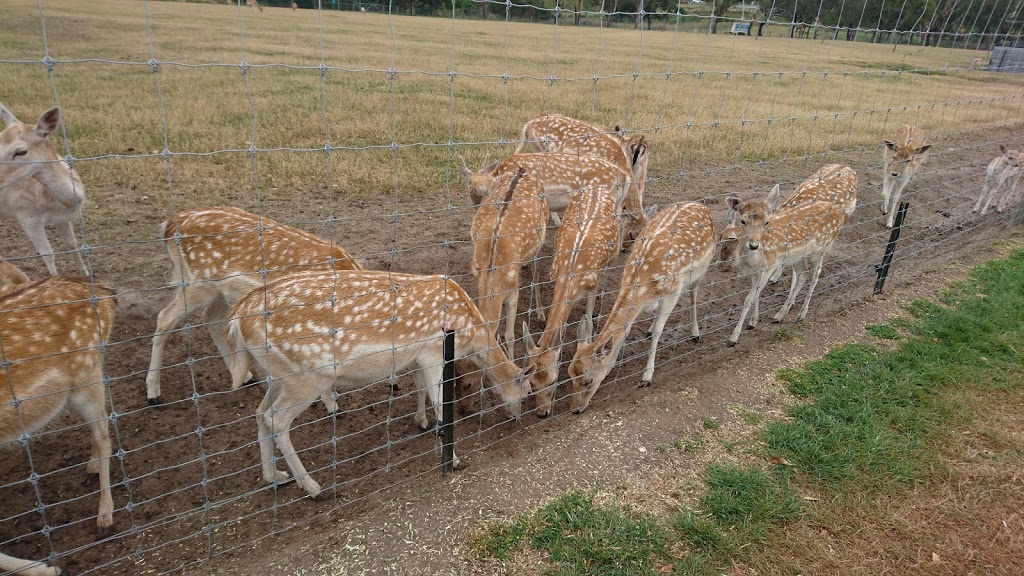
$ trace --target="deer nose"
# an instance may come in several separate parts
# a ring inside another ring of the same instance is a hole
[[[891,176],[895,177],[899,176],[899,173],[897,172],[891,172]]]
[[[748,243],[748,247],[752,250],[757,250],[759,247],[759,243],[755,243],[752,242]]]

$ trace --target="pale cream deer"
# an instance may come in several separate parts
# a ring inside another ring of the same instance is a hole
[[[986,214],[993,200],[1000,198],[996,206],[998,213],[1002,211],[1014,191],[1020,174],[1021,154],[1019,150],[1008,149],[1001,143],[1000,148],[1001,154],[991,161],[987,168],[984,187],[972,211]]]
[[[91,440],[91,455],[86,467],[87,473],[99,474],[99,502],[97,524],[102,529],[113,525],[113,505],[110,488],[110,465],[111,447],[107,419],[106,395],[101,347],[109,341],[116,306],[113,291],[82,278],[55,276],[20,285],[0,297],[0,345],[5,366],[0,372],[0,447],[20,442],[22,437],[34,435],[69,406],[88,424]],[[64,440],[70,442],[79,434],[61,434]]]
[[[532,392],[537,396],[536,414],[540,417],[546,417],[551,413],[557,378],[564,333],[572,308],[577,300],[586,297],[586,309],[579,323],[578,334],[588,337],[593,334],[593,317],[599,285],[606,268],[620,249],[621,229],[616,212],[616,200],[613,191],[601,186],[590,186],[581,190],[574,196],[566,209],[564,221],[557,233],[550,277],[554,284],[551,305],[547,313],[545,329],[538,342],[534,344],[527,323],[523,322],[523,335],[528,355],[527,366],[531,367],[533,373],[530,379]]]
[[[601,158],[560,153],[520,153],[511,156],[503,162],[493,164],[478,172],[473,172],[462,162],[460,172],[468,188],[472,204],[479,205],[500,188],[500,174],[512,172],[518,167],[522,167],[529,176],[537,179],[549,208],[551,221],[557,226],[561,224],[559,214],[563,213],[576,193],[585,187],[596,186],[613,191],[616,202],[616,213],[621,215],[623,202],[632,182],[632,174]]]
[[[228,336],[233,354],[229,362],[233,389],[241,385],[249,368],[250,353],[271,376],[269,388],[256,414],[264,480],[271,483],[285,482],[290,475],[273,467],[274,444],[279,449],[298,484],[312,497],[320,494],[320,485],[310,477],[295,452],[289,434],[292,421],[316,399],[336,388],[346,392],[374,382],[385,382],[402,371],[413,370],[421,400],[417,418],[424,429],[428,426],[422,399],[428,394],[440,422],[444,330],[455,330],[455,359],[468,359],[483,371],[498,396],[501,408],[510,419],[519,417],[523,395],[529,392],[526,383],[529,373],[519,369],[501,350],[481,313],[457,282],[442,276],[421,276],[378,271],[300,272],[277,280],[242,297],[230,311]]]
[[[551,114],[532,119],[524,125],[516,152],[560,152],[602,158],[611,162],[625,171],[633,175],[631,184],[627,190],[622,204],[623,212],[630,217],[626,229],[626,238],[633,239],[644,227],[643,199],[649,156],[650,142],[640,134],[624,139],[620,126],[616,126],[612,132],[607,132],[577,119],[557,114]]]
[[[259,4],[258,0],[246,0],[246,6],[250,8],[256,8],[261,12],[263,12],[263,6]]]
[[[159,313],[152,344],[151,360],[146,380],[148,401],[152,404],[160,403],[160,378],[164,348],[171,331],[193,313],[202,312],[202,320],[221,355],[228,353],[223,338],[223,327],[228,309],[237,299],[266,282],[293,272],[305,270],[357,270],[363,268],[342,247],[309,233],[233,207],[215,207],[204,209],[179,212],[162,224],[161,233],[172,267],[171,284],[175,289],[175,298]],[[330,412],[338,409],[332,399],[325,398],[325,405]]]
[[[751,286],[743,305],[739,320],[729,339],[729,346],[736,346],[744,323],[750,313],[749,328],[755,327],[758,321],[760,293],[772,277],[777,277],[785,267],[793,267],[794,273],[789,294],[783,306],[773,320],[779,322],[784,318],[795,301],[797,295],[810,276],[810,283],[803,307],[798,317],[799,322],[805,318],[824,261],[847,218],[844,206],[830,202],[813,202],[778,211],[778,189],[776,186],[765,201],[754,200],[743,202],[736,198],[728,198],[729,206],[736,214],[740,229],[738,253],[736,257],[736,267],[741,275],[751,278]],[[856,177],[851,171],[848,184],[851,190],[856,191]]]
[[[884,149],[885,169],[882,186],[882,197],[881,210],[884,216],[888,214],[886,226],[892,229],[898,208],[901,194],[918,169],[928,157],[928,152],[933,144],[925,143],[925,138],[921,130],[914,126],[904,125],[891,137],[884,141]]]
[[[503,315],[505,319],[505,345],[510,356],[514,355],[514,330],[518,304],[520,266],[525,263],[533,263],[533,297],[538,306],[538,315],[543,318],[543,309],[539,307],[540,297],[539,267],[535,259],[544,242],[549,211],[537,179],[531,176],[520,166],[506,163],[498,173],[499,191],[480,204],[473,218],[471,233],[474,249],[471,271],[478,283],[478,305],[492,333],[497,335]]]
[[[24,560],[0,553],[0,572],[15,574],[19,576],[60,576],[64,573],[59,567],[49,566],[40,561]]]
[[[45,226],[53,225],[72,254],[79,272],[87,277],[90,273],[81,257],[72,224],[81,218],[81,212],[85,199],[84,187],[79,177],[58,154],[49,137],[60,124],[60,110],[56,106],[45,112],[34,125],[25,124],[0,103],[0,118],[6,126],[0,134],[0,216],[14,218],[26,233],[51,275],[57,274],[52,247],[47,238]]]
[[[713,221],[710,211],[701,204],[689,202],[663,207],[649,222],[633,246],[628,258],[616,301],[600,333],[593,340],[580,343],[568,370],[571,381],[570,405],[574,412],[580,413],[586,409],[594,395],[614,365],[624,342],[638,316],[645,311],[655,310],[655,317],[649,333],[651,344],[640,386],[648,386],[653,378],[658,343],[667,320],[684,290],[690,291],[691,309],[691,337],[699,341],[700,331],[697,315],[697,288],[714,258],[715,240]]]

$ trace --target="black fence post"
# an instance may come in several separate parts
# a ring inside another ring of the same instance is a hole
[[[454,452],[453,448],[454,440],[454,390],[455,376],[454,369],[455,347],[455,330],[445,330],[445,336],[443,348],[442,410],[441,436],[442,440],[442,477],[447,478],[454,469],[453,460]]]
[[[894,223],[881,265],[876,267],[877,278],[874,290],[875,295],[881,293],[890,268],[891,263],[898,239],[899,239],[904,221],[909,205],[907,202],[901,202]]]

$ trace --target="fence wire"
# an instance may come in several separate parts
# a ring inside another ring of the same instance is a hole
[[[460,399],[455,426],[457,458],[487,462],[493,445],[514,447],[541,425],[568,425],[575,416],[569,368],[577,354],[586,289],[571,287],[590,271],[596,279],[593,337],[605,331],[615,305],[638,313],[588,409],[601,411],[635,395],[649,356],[653,315],[635,290],[620,293],[620,280],[654,228],[620,253],[618,246],[598,268],[581,265],[609,211],[583,212],[584,199],[614,197],[616,230],[643,216],[619,196],[640,186],[652,222],[682,201],[709,208],[715,225],[710,246],[683,245],[672,256],[714,253],[697,287],[700,340],[692,338],[687,299],[676,305],[657,344],[653,386],[673,386],[779,336],[798,314],[772,324],[787,295],[793,263],[817,255],[821,247],[793,251],[780,279],[764,288],[759,325],[728,346],[751,282],[719,259],[729,197],[763,201],[776,183],[784,200],[823,165],[839,163],[855,169],[857,203],[825,257],[808,316],[823,317],[870,297],[888,237],[880,190],[887,171],[883,145],[906,123],[921,128],[931,149],[901,197],[911,204],[886,285],[892,288],[1003,235],[1016,218],[1018,196],[1003,213],[975,214],[972,209],[1000,146],[1021,148],[1022,56],[990,60],[990,50],[1021,51],[1022,2],[1006,0],[870,3],[773,0],[757,8],[723,1],[703,6],[627,0],[530,3],[489,0],[376,4],[325,2],[214,3],[41,0],[11,7],[10,43],[0,44],[0,102],[28,125],[48,107],[60,106],[59,129],[43,156],[0,158],[0,211],[10,219],[0,234],[0,255],[36,280],[26,286],[0,285],[0,442],[8,462],[0,471],[0,553],[0,575],[48,562],[79,574],[181,573],[274,536],[289,538],[335,514],[356,514],[401,485],[440,479],[439,386],[444,329],[456,330]],[[86,281],[51,279],[22,228],[20,197],[49,198],[47,174],[66,165],[82,178],[89,201],[46,222],[72,221],[79,239],[53,251],[63,271],[79,253],[91,274]],[[523,332],[522,322],[556,353],[553,408],[538,411],[542,368]],[[545,114],[562,114],[587,122],[584,133],[522,140],[523,123]],[[617,187],[587,186],[582,167],[596,144],[608,140],[622,148],[600,174],[618,174]],[[113,526],[104,523],[105,487],[91,478],[108,461]],[[547,217],[559,194],[574,198],[558,227]],[[513,294],[519,299],[511,319],[487,310]],[[542,320],[557,313],[556,290],[573,304],[562,323]],[[779,210],[768,233],[782,237],[789,208]],[[509,158],[517,148],[567,153]],[[738,241],[749,257],[756,240],[746,228]],[[470,176],[490,194],[472,198]],[[109,450],[96,438],[109,429]],[[37,176],[16,176],[30,164]]]

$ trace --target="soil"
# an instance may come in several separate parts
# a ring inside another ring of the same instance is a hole
[[[90,451],[84,426],[66,414],[23,447],[6,450],[0,472],[0,502],[5,502],[0,540],[4,553],[43,560],[55,552],[58,565],[76,574],[257,572],[358,573],[433,574],[468,570],[453,552],[457,539],[481,519],[509,516],[569,487],[641,477],[648,467],[670,463],[684,473],[700,462],[685,455],[655,456],[655,445],[702,432],[702,417],[735,423],[735,405],[777,414],[785,400],[772,375],[778,367],[820,354],[833,344],[862,334],[864,323],[883,320],[910,298],[934,290],[970,265],[993,256],[983,249],[1009,233],[1009,215],[976,216],[970,212],[999,138],[1015,143],[1009,130],[1003,133],[965,134],[937,149],[905,193],[911,206],[883,296],[871,296],[889,232],[880,224],[878,151],[867,150],[842,157],[860,172],[859,205],[825,265],[807,323],[774,325],[768,319],[784,301],[788,276],[763,295],[762,325],[744,333],[737,348],[725,347],[746,291],[746,283],[713,266],[700,291],[699,315],[704,335],[698,345],[690,341],[688,311],[681,306],[663,334],[653,388],[635,389],[647,355],[646,320],[639,321],[615,369],[583,416],[571,415],[560,393],[551,419],[527,414],[517,422],[506,422],[490,410],[467,414],[456,424],[458,453],[473,464],[448,482],[440,482],[437,438],[414,424],[415,399],[410,376],[401,377],[397,393],[381,383],[338,398],[342,410],[330,417],[318,403],[296,421],[291,437],[308,469],[326,490],[313,502],[293,483],[275,487],[262,482],[253,413],[264,391],[258,384],[230,392],[228,372],[205,331],[188,330],[170,337],[165,355],[161,406],[147,405],[144,383],[155,316],[170,297],[163,286],[171,270],[162,246],[154,240],[162,212],[115,224],[133,231],[137,243],[94,243],[90,258],[99,281],[120,291],[118,317],[107,358],[116,459],[113,464],[115,528],[101,535],[95,525],[98,483],[83,470]],[[344,204],[345,218],[333,229],[333,237],[372,268],[421,273],[449,273],[475,295],[469,268],[468,230],[473,211],[460,196],[449,210],[442,199],[383,196],[355,198]],[[793,163],[780,162],[704,170],[653,179],[646,191],[647,204],[702,199],[721,220],[726,195],[764,194],[776,181],[789,188],[832,158],[824,156]],[[261,206],[267,215],[327,235],[327,226],[307,224],[321,218],[310,197],[266,196]],[[0,254],[23,254],[31,250],[21,231],[10,225],[0,231]],[[607,295],[599,301],[604,314],[612,307],[619,274],[614,269],[606,278]],[[42,277],[42,265],[35,259],[23,261],[31,277]],[[525,319],[530,297],[524,290],[519,319]],[[567,342],[561,359],[570,360],[576,345]],[[544,327],[533,318],[530,330],[537,334]],[[100,231],[107,222],[88,222]]]

